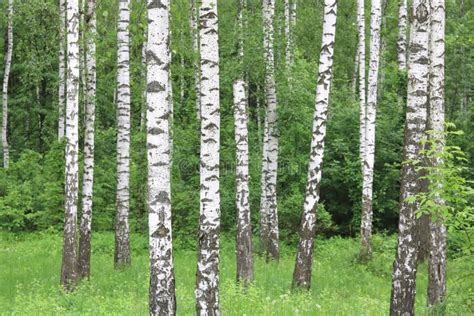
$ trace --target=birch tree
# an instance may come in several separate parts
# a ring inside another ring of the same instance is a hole
[[[85,19],[86,24],[85,27],[86,31],[85,38],[86,70],[85,68],[86,84],[85,105],[86,103],[85,124],[84,155],[82,198],[82,212],[80,228],[79,261],[79,274],[81,278],[89,277],[90,273],[91,237],[92,207],[93,186],[94,172],[94,144],[95,122],[95,107],[96,85],[96,56],[95,58],[96,48],[95,42],[96,34],[96,0],[88,0],[87,7],[87,15]]]
[[[119,4],[117,36],[118,41],[117,68],[117,124],[117,193],[116,198],[117,212],[115,224],[115,266],[125,266],[130,264],[129,225],[128,221],[129,207],[129,184],[130,142],[130,66],[129,39],[129,33],[128,28],[130,20],[130,13],[129,8],[130,0],[119,0]]]
[[[420,141],[424,138],[427,116],[428,99],[429,41],[429,32],[430,6],[428,0],[413,0],[413,21],[411,29],[408,57],[408,78],[404,154],[403,161],[408,162],[403,164],[401,180],[399,232],[396,258],[393,266],[390,315],[413,315],[416,290],[417,254],[417,245],[415,236],[416,226],[415,210],[419,207],[415,197],[423,188],[420,171],[414,162],[422,158],[420,152],[422,148]]]
[[[445,101],[444,95],[445,35],[445,0],[431,0],[431,8],[432,14],[431,18],[430,43],[430,104],[429,127],[433,132],[433,136],[437,147],[436,150],[441,152],[445,142],[443,134],[444,130],[444,125]],[[446,295],[446,267],[447,245],[447,235],[446,226],[442,223],[443,218],[438,218],[434,221],[430,221],[430,241],[428,267],[428,305],[432,306],[442,302]],[[432,162],[435,166],[441,164],[441,160],[438,158]],[[435,202],[441,205],[446,202],[439,198]]]
[[[248,137],[248,124],[247,101],[245,85],[244,80],[236,80],[233,85],[234,99],[235,135],[236,149],[236,198],[237,220],[236,254],[237,262],[237,281],[247,284],[253,281],[252,236],[249,197],[249,160]]]
[[[297,0],[292,0],[290,3],[290,0],[285,0],[285,26],[286,46],[285,50],[286,54],[286,64],[287,68],[293,64],[294,56],[293,48],[294,44],[294,30],[296,23],[296,14]]]
[[[295,267],[293,275],[293,287],[300,288],[309,289],[311,285],[312,258],[315,232],[316,214],[319,198],[319,190],[321,181],[322,169],[326,131],[326,125],[333,68],[334,47],[336,30],[337,4],[337,0],[324,0],[324,14],[321,51],[320,55],[318,75],[316,91],[315,110],[313,120],[313,131],[308,169],[308,174],[303,212],[301,220]]]
[[[359,76],[359,109],[360,127],[359,136],[360,146],[359,153],[361,164],[361,169],[363,174],[364,167],[363,163],[365,154],[365,146],[366,106],[366,77],[365,79],[366,71],[365,67],[366,65],[366,59],[365,54],[366,50],[365,45],[365,7],[364,0],[357,0],[357,17],[358,39],[358,46],[357,50],[359,57],[358,56]]]
[[[278,225],[277,202],[277,193],[276,189],[277,181],[278,153],[277,103],[276,88],[274,74],[274,61],[273,38],[274,29],[273,25],[275,5],[274,0],[264,0],[263,3],[264,49],[265,71],[265,92],[267,108],[266,109],[266,126],[264,139],[262,163],[262,174],[261,203],[260,238],[263,249],[267,257],[278,260],[279,256],[279,236]]]
[[[59,16],[60,20],[59,27],[59,76],[58,99],[58,140],[60,141],[64,137],[65,129],[65,118],[64,113],[65,109],[66,89],[65,83],[66,71],[66,52],[65,48],[66,40],[66,0],[59,0]]]
[[[3,96],[2,105],[2,144],[3,148],[4,168],[8,170],[9,164],[9,155],[8,132],[8,86],[13,50],[13,0],[9,0],[8,5],[8,14],[7,47],[5,62],[4,74],[2,96]]]
[[[370,38],[370,54],[368,80],[367,102],[365,124],[365,150],[363,162],[363,178],[362,205],[361,228],[360,227],[361,239],[360,260],[363,261],[370,259],[372,251],[371,246],[372,224],[372,218],[373,212],[372,207],[375,147],[375,134],[377,98],[378,79],[380,56],[380,39],[381,17],[382,13],[380,0],[371,0],[371,7]]]
[[[219,315],[219,295],[218,291],[219,277],[219,241],[220,219],[219,167],[220,147],[219,63],[218,30],[218,19],[217,0],[203,0],[200,9],[200,23],[201,84],[200,88],[201,102],[201,121],[200,184],[200,211],[198,243],[198,256],[196,290],[196,311],[198,315]]]
[[[193,55],[194,78],[195,102],[197,119],[200,120],[201,103],[200,86],[201,84],[199,58],[199,35],[197,23],[197,12],[198,10],[196,0],[190,0],[190,26],[192,38],[194,57]]]
[[[66,141],[65,156],[65,202],[63,246],[63,250],[61,274],[61,284],[67,290],[71,290],[75,287],[78,278],[77,267],[77,253],[76,249],[77,239],[76,233],[77,213],[78,191],[78,153],[79,149],[78,142],[78,120],[79,98],[79,7],[78,0],[69,0],[67,4],[67,45],[67,60],[66,105],[66,122],[65,137]]]
[[[147,145],[148,167],[148,198],[150,257],[150,278],[149,303],[151,315],[176,315],[175,283],[172,250],[171,201],[171,170],[169,84],[169,69],[170,65],[169,40],[170,4],[169,0],[163,0],[159,3],[148,0],[148,42],[146,54],[147,60]]]
[[[406,63],[407,61],[406,51],[407,43],[407,0],[399,0],[398,21],[398,29],[399,33],[397,43],[397,49],[398,67],[400,71],[405,71],[407,67]]]

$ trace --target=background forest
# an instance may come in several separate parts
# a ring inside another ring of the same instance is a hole
[[[8,170],[0,169],[0,230],[17,233],[43,231],[58,233],[62,231],[64,216],[64,143],[57,141],[58,103],[58,6],[56,0],[15,1],[14,28],[14,47],[9,89],[9,121],[8,132],[11,162]],[[323,0],[298,1],[298,12],[294,35],[295,60],[291,70],[291,87],[288,82],[289,72],[285,66],[284,1],[275,1],[275,64],[278,102],[279,130],[278,209],[280,238],[286,250],[296,245],[305,190],[318,62],[321,40]],[[353,89],[354,65],[357,44],[356,1],[339,0],[333,75],[317,229],[320,239],[335,237],[336,244],[321,243],[320,254],[336,255],[337,247],[346,248],[352,242],[338,237],[358,237],[360,224],[362,180],[359,156],[359,102]],[[189,21],[189,0],[173,0],[171,7],[172,86],[174,103],[172,177],[173,247],[185,251],[195,249],[199,218],[199,178],[200,124],[195,113],[194,58]],[[406,74],[398,71],[396,48],[398,1],[384,0],[381,35],[381,53],[377,112],[373,215],[374,232],[378,235],[391,235],[397,231],[405,114]],[[95,249],[108,248],[104,232],[113,231],[116,208],[116,119],[115,90],[117,59],[117,1],[99,0],[97,4],[97,76],[93,231],[102,232],[92,239]],[[448,144],[459,146],[469,158],[462,175],[467,179],[474,180],[474,1],[446,0],[446,120],[455,123],[457,130],[463,130],[465,135],[448,137]],[[235,151],[232,82],[240,75],[236,0],[219,0],[220,91],[221,111],[221,155],[220,159],[221,231],[229,241],[235,235]],[[130,31],[132,114],[130,201],[130,220],[133,251],[146,252],[147,219],[146,198],[146,134],[140,115],[144,107],[145,67],[142,61],[142,49],[146,24],[146,6],[144,1],[132,0]],[[265,110],[262,17],[261,0],[248,0],[247,30],[244,34],[244,65],[249,90],[250,199],[254,236],[258,236],[261,161]],[[448,236],[449,257],[456,258],[472,252],[473,226],[450,230]],[[395,239],[375,236],[374,251],[387,247],[393,250]],[[3,37],[7,30],[6,1],[0,3],[0,33]],[[83,148],[84,108],[80,102],[80,148]],[[382,261],[372,263],[375,273],[385,273],[375,267],[393,259],[393,251]],[[0,41],[0,60],[4,60],[6,41]],[[366,4],[366,18],[370,17],[370,5]],[[5,240],[19,235],[2,235]],[[354,259],[345,253],[349,261]]]

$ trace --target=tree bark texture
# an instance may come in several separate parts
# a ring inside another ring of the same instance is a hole
[[[65,210],[63,244],[63,252],[61,274],[61,284],[67,290],[73,290],[78,281],[77,262],[77,230],[78,180],[79,173],[78,154],[79,150],[78,139],[79,85],[79,7],[78,0],[69,0],[67,4],[67,48],[68,56],[67,65],[68,69],[67,73],[66,94],[66,120],[65,137],[66,141],[65,156]]]
[[[117,178],[117,185],[116,202],[117,210],[115,224],[115,258],[114,262],[117,267],[130,265],[131,261],[129,235],[129,224],[128,220],[129,212],[129,180],[130,172],[129,168],[130,162],[130,100],[131,96],[130,91],[130,66],[129,35],[130,9],[129,11],[130,0],[119,0],[118,24],[117,33],[118,44],[117,77]]]
[[[323,157],[326,133],[326,126],[330,92],[333,70],[334,47],[336,30],[337,6],[337,0],[325,0],[324,5],[324,9],[323,32],[316,92],[315,109],[313,120],[313,132],[311,144],[306,192],[300,227],[300,236],[297,249],[297,252],[292,284],[294,288],[310,289],[311,284],[312,261],[316,219],[316,214],[319,198],[319,190],[321,182]]]
[[[408,83],[404,154],[403,161],[408,162],[403,164],[401,183],[399,228],[396,258],[393,266],[390,315],[414,315],[414,307],[416,291],[417,254],[416,229],[416,211],[419,203],[411,201],[424,187],[421,178],[421,172],[413,162],[422,158],[420,152],[422,148],[420,142],[425,136],[428,102],[429,50],[428,46],[429,40],[429,32],[430,6],[428,0],[413,0],[413,22],[411,31],[408,60]]]
[[[220,141],[220,116],[219,93],[219,58],[218,35],[218,19],[217,0],[203,0],[200,9],[200,24],[201,82],[200,90],[201,100],[201,148],[200,157],[201,161],[200,170],[200,211],[198,245],[198,256],[196,290],[196,314],[201,315],[219,315],[219,294],[218,290],[219,280],[219,247],[220,213],[219,173]]]

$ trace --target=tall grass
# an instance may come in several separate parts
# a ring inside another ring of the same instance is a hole
[[[293,250],[283,246],[283,254],[279,264],[273,263],[266,264],[263,259],[255,257],[255,284],[245,290],[235,284],[235,264],[234,245],[231,238],[223,238],[220,269],[220,301],[223,315],[386,315],[389,308],[391,277],[391,265],[393,260],[395,239],[387,237],[374,236],[374,260],[367,265],[357,264],[358,240],[337,238],[317,241],[313,269],[312,289],[308,292],[290,292],[290,286],[294,262]],[[0,234],[0,313],[24,315],[55,314],[122,315],[146,315],[148,299],[148,253],[146,236],[132,235],[132,268],[118,271],[113,268],[113,233],[98,233],[93,235],[92,274],[90,281],[85,281],[71,294],[64,293],[59,286],[59,277],[61,258],[61,236],[52,234],[12,235]],[[174,251],[178,310],[178,315],[194,315],[194,293],[196,262],[196,251],[178,249]],[[456,288],[456,273],[449,273],[449,284],[450,294],[447,305],[448,314],[457,315],[471,314],[466,293]],[[418,290],[416,306],[418,315],[426,314],[426,265],[419,267],[417,284]],[[454,272],[459,264],[455,262],[449,265],[449,270]]]

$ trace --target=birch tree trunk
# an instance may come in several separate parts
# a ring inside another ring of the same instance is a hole
[[[61,274],[61,285],[67,290],[72,290],[75,286],[78,279],[77,266],[77,253],[76,249],[77,239],[76,227],[77,221],[78,185],[78,153],[79,149],[78,142],[78,124],[79,96],[79,7],[78,0],[69,0],[67,4],[67,68],[68,66],[67,77],[66,123],[65,136],[66,141],[65,156],[65,210],[62,263]]]
[[[249,197],[249,159],[248,136],[248,124],[247,101],[245,84],[243,80],[236,80],[233,87],[234,97],[235,138],[236,146],[236,198],[237,220],[236,252],[237,264],[237,281],[242,282],[244,285],[253,282],[252,236]]]
[[[220,219],[219,167],[220,147],[219,63],[218,30],[218,19],[217,0],[203,0],[200,9],[200,42],[201,64],[201,85],[200,89],[201,99],[201,150],[200,157],[201,161],[200,170],[200,223],[198,239],[198,256],[196,290],[196,311],[198,315],[219,315],[219,297],[218,293],[219,275],[219,241]]]
[[[156,1],[148,0],[148,42],[146,55],[147,59],[147,132],[148,180],[149,241],[150,245],[150,274],[149,307],[150,315],[176,315],[175,283],[172,250],[171,201],[171,165],[169,87],[169,71],[170,63],[169,42],[170,0],[162,0],[158,5]]]
[[[278,139],[277,116],[277,104],[276,87],[274,75],[274,61],[273,38],[274,29],[273,25],[274,13],[274,0],[263,0],[263,7],[264,45],[265,75],[265,92],[267,107],[266,113],[267,117],[266,140],[263,149],[262,170],[264,178],[264,185],[262,185],[261,208],[261,222],[265,227],[261,226],[261,242],[267,257],[277,260],[279,259],[279,236],[278,225],[277,202],[277,193],[276,189],[277,181],[278,155]]]
[[[357,0],[357,17],[358,39],[358,49],[357,49],[359,56],[358,60],[359,72],[359,95],[360,117],[360,149],[359,153],[361,164],[361,170],[363,174],[364,167],[365,145],[366,141],[365,137],[366,123],[366,71],[365,67],[366,59],[365,54],[366,50],[365,45],[365,13],[364,0]]]
[[[323,32],[316,92],[315,109],[313,121],[313,134],[311,144],[306,193],[300,227],[300,236],[297,249],[297,252],[292,284],[294,288],[310,289],[311,284],[312,259],[315,231],[316,215],[316,211],[318,206],[324,148],[326,132],[326,125],[330,90],[332,78],[333,66],[334,47],[336,30],[337,0],[325,0],[324,5],[324,9]]]
[[[60,20],[59,27],[59,76],[58,99],[58,140],[61,141],[64,136],[65,130],[65,118],[64,114],[65,110],[66,88],[66,52],[65,48],[66,40],[66,0],[59,0],[59,16]]]
[[[285,52],[285,56],[286,66],[288,70],[291,64],[291,45],[290,24],[290,0],[285,0],[284,3],[284,7],[285,25],[284,23],[285,31],[285,37],[286,41]]]
[[[444,95],[445,35],[445,0],[431,0],[431,9],[432,11],[430,37],[430,104],[429,127],[433,132],[433,136],[437,147],[436,151],[442,151],[445,142],[444,137],[445,108]],[[428,267],[429,272],[428,277],[428,305],[432,306],[442,302],[446,295],[446,269],[447,235],[446,226],[442,223],[443,218],[439,218],[434,221],[430,221],[430,241]],[[439,158],[432,162],[435,166],[443,163]],[[439,198],[435,201],[441,205],[446,202]]]
[[[399,0],[398,22],[398,26],[399,34],[397,42],[397,49],[398,67],[400,71],[405,71],[407,67],[407,58],[406,54],[407,54],[406,50],[407,44],[407,0]]]
[[[130,265],[129,226],[128,220],[129,208],[129,189],[130,135],[130,67],[129,44],[129,33],[128,29],[130,18],[129,4],[131,0],[119,0],[119,10],[117,34],[118,38],[117,83],[117,144],[117,212],[115,226],[115,264],[117,267]]]
[[[365,153],[363,163],[363,181],[361,226],[360,230],[361,236],[361,246],[359,258],[363,263],[371,258],[372,251],[371,246],[372,224],[372,218],[373,212],[372,207],[375,147],[375,135],[378,79],[380,55],[380,39],[381,19],[382,13],[380,0],[371,0],[371,6],[370,39],[370,54],[368,80],[368,89],[366,113],[365,136]]]
[[[398,242],[396,258],[393,266],[390,315],[414,315],[414,307],[416,291],[417,254],[417,245],[415,236],[416,228],[416,218],[415,213],[419,203],[411,201],[423,188],[420,172],[415,164],[409,162],[422,159],[420,152],[422,148],[420,142],[425,135],[428,102],[429,38],[429,30],[430,8],[428,0],[413,0],[413,23],[411,29],[408,63],[407,112],[406,116],[404,154],[403,161],[410,161],[403,165],[402,171],[400,201],[400,212]]]
[[[2,144],[3,148],[4,168],[8,170],[9,164],[9,155],[8,132],[8,86],[13,50],[13,0],[9,0],[8,5],[8,20],[7,43],[7,51],[5,61],[5,69],[4,74],[2,96],[3,94],[2,107]]]
[[[147,71],[146,56],[147,46],[148,40],[147,29],[145,29],[144,40],[142,48],[142,65],[143,69],[142,76],[145,80],[144,87],[142,93],[142,107],[140,115],[140,130],[144,132],[146,124],[147,102],[146,100],[147,96],[147,88],[146,90],[147,84],[146,80],[147,76]]]
[[[96,72],[96,61],[95,57],[96,47],[95,43],[96,33],[96,0],[88,0],[87,9],[85,42],[86,64],[86,101],[84,152],[83,182],[82,213],[80,228],[79,261],[79,274],[81,278],[90,277],[91,236],[92,208],[94,168],[94,143],[95,121]]]
[[[199,35],[197,23],[197,13],[198,9],[197,7],[196,0],[190,0],[190,26],[193,44],[194,57],[193,61],[194,71],[194,87],[196,100],[195,102],[197,119],[200,120],[201,114],[201,91],[200,93],[201,86],[201,80],[199,60]]]

